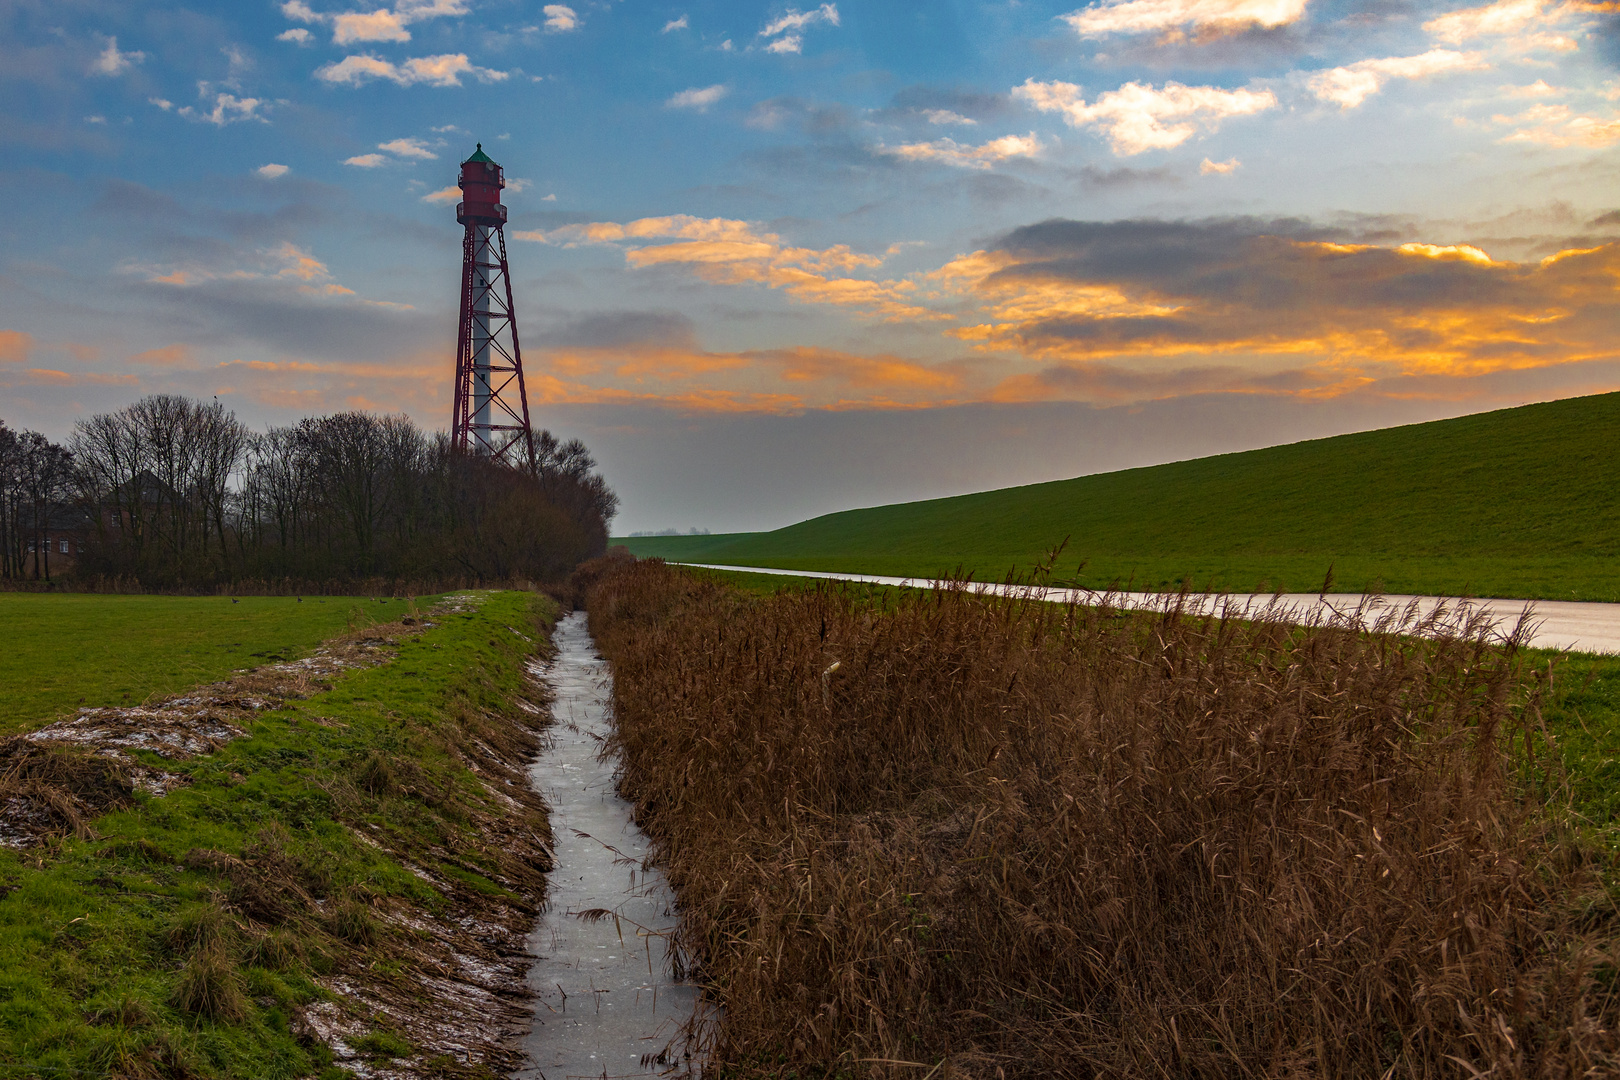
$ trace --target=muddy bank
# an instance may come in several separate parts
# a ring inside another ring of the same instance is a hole
[[[526,948],[545,892],[551,840],[544,804],[524,772],[540,747],[549,691],[524,670],[526,661],[547,649],[543,632],[555,606],[531,593],[464,595],[416,620],[338,638],[308,661],[259,669],[231,681],[127,710],[88,710],[0,747],[4,819],[14,846],[0,848],[0,978],[30,993],[0,1000],[0,1061],[42,1071],[154,1076],[328,1075],[333,1066],[363,1077],[495,1077],[519,1069],[534,1004],[525,979],[533,959]]]

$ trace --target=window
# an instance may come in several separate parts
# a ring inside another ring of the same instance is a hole
[[[70,544],[68,540],[63,539],[59,541],[59,551],[63,554],[68,554],[70,551]]]

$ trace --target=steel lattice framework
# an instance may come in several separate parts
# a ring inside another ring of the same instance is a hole
[[[534,450],[504,233],[506,209],[495,201],[504,182],[501,168],[483,154],[481,148],[462,165],[461,187],[466,200],[457,206],[457,219],[465,226],[452,443],[457,450],[489,457],[518,468],[533,468]]]

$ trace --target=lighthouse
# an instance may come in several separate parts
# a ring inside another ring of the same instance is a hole
[[[464,226],[462,278],[451,445],[461,451],[491,458],[517,468],[532,469],[534,453],[504,232],[508,209],[499,200],[505,184],[502,167],[482,151],[481,142],[472,156],[461,163],[459,185],[464,199],[456,207],[458,223]]]

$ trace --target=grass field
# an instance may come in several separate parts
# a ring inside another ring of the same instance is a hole
[[[356,598],[243,597],[237,602],[221,597],[112,596],[73,594],[0,593],[0,623],[6,638],[0,658],[0,736],[38,726],[79,705],[96,706],[138,703],[152,693],[170,693],[265,663],[302,657],[322,641],[351,625],[396,618],[403,605]]]
[[[556,605],[532,593],[491,594],[475,609],[434,616],[434,628],[379,626],[391,663],[342,673],[326,690],[247,717],[247,736],[190,759],[162,761],[143,749],[134,758],[179,776],[162,798],[138,790],[81,830],[20,849],[0,846],[0,1076],[193,1077],[352,1077],[302,1022],[306,1011],[320,1006],[360,1033],[345,1036],[366,1061],[413,1058],[417,1076],[494,1077],[516,1066],[506,1058],[481,1064],[431,1058],[422,1045],[427,1030],[340,1002],[323,984],[334,979],[388,1001],[407,1017],[429,994],[428,975],[445,976],[450,947],[493,964],[507,963],[457,927],[476,919],[480,935],[514,922],[516,935],[499,943],[517,957],[543,891],[548,832],[540,802],[522,787],[521,763],[538,745],[510,697],[526,692],[522,664],[538,647]],[[272,599],[217,607],[211,602],[84,597],[55,609],[55,631],[73,639],[92,637],[110,622],[124,626],[142,655],[159,657],[174,643],[198,656],[164,677],[211,677],[243,661],[207,651],[216,634],[234,649],[287,655],[346,622],[349,604],[282,606]],[[53,764],[41,784],[114,767],[71,749],[30,750],[12,739],[0,745],[9,784],[19,762]],[[473,1043],[498,1039],[497,1007],[463,1018]],[[1,689],[17,686],[18,669],[8,668]],[[494,794],[494,783],[527,801]]]
[[[1095,588],[1119,582],[1145,588],[1173,588],[1185,581],[1202,589],[1315,591],[1331,566],[1337,589],[1407,593],[1620,601],[1620,488],[1613,476],[1620,457],[1620,394],[1607,394],[1151,467],[942,499],[840,512],[765,533],[617,539],[638,556],[792,569],[922,576],[945,575],[960,567],[982,581],[1032,567],[1053,547],[1068,539],[1054,579]]]

